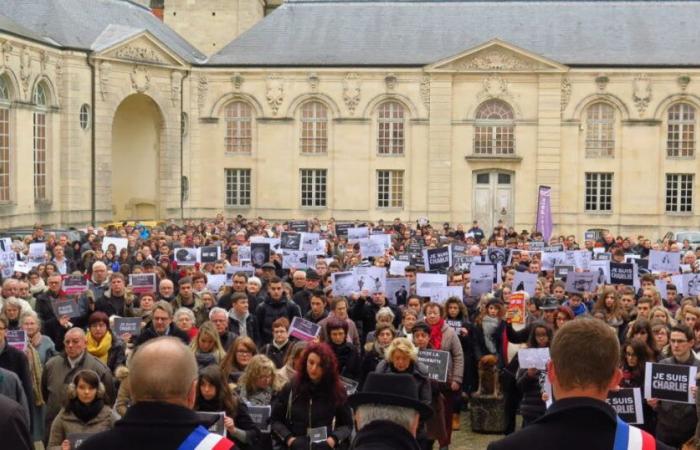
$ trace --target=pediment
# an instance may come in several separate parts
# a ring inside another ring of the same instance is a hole
[[[499,40],[493,40],[484,44],[430,65],[426,68],[427,71],[446,72],[486,72],[490,73],[499,72],[565,72],[569,69],[561,64]]]
[[[171,51],[148,31],[141,31],[134,34],[126,31],[120,36],[110,36],[111,41],[103,40],[103,45],[101,49],[97,50],[100,57],[110,59],[150,64],[170,66],[183,66],[187,64]]]

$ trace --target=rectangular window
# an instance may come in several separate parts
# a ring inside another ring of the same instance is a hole
[[[377,206],[380,208],[403,208],[403,184],[404,172],[399,170],[379,170],[377,173],[377,191],[378,195],[377,200]]]
[[[300,173],[301,179],[301,207],[326,207],[327,180],[327,171],[324,169],[301,169]]]
[[[46,113],[35,112],[33,115],[33,152],[34,174],[34,196],[35,200],[43,200],[47,199],[47,172],[46,117]]]
[[[251,200],[251,169],[225,169],[226,193],[226,206],[239,207],[250,206]]]
[[[9,118],[9,109],[0,107],[0,202],[6,202],[10,200],[10,141]]]
[[[687,213],[693,211],[693,190],[694,174],[666,174],[666,212]]]
[[[585,211],[612,211],[612,191],[613,173],[585,173]]]

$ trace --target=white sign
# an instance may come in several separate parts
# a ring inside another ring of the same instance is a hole
[[[102,241],[102,251],[106,252],[110,244],[113,244],[116,248],[115,256],[118,256],[122,248],[127,248],[128,244],[128,238],[104,237]]]
[[[418,273],[416,276],[416,281],[417,295],[425,297],[429,297],[431,294],[433,288],[446,287],[447,285],[447,274],[440,274]]]
[[[678,273],[680,264],[680,260],[681,254],[678,252],[666,252],[654,250],[650,250],[648,268],[652,272]]]
[[[540,370],[546,370],[546,364],[550,359],[550,355],[549,348],[526,348],[518,350],[518,359],[521,368],[525,369],[534,368]]]

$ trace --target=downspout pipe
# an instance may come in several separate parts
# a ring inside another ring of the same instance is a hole
[[[87,55],[87,64],[89,65],[91,73],[91,174],[90,193],[91,223],[94,228],[96,225],[96,126],[95,122],[96,114],[96,69],[93,57],[95,52],[92,52]]]

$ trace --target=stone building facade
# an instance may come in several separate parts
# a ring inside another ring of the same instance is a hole
[[[247,23],[239,28],[223,27],[196,15],[183,18],[200,1],[165,1],[164,24],[146,8],[123,0],[65,0],[60,23],[44,26],[25,9],[60,1],[10,2],[9,11],[0,12],[0,228],[43,223],[69,225],[125,219],[209,217],[219,212],[271,218],[414,219],[427,215],[432,221],[468,222],[475,218],[487,227],[501,219],[519,229],[533,227],[539,185],[551,186],[555,229],[580,234],[590,227],[657,236],[671,230],[697,227],[698,168],[697,143],[700,53],[693,44],[692,17],[700,17],[700,6],[692,2],[492,2],[290,0],[263,19],[265,3],[255,0],[232,2],[245,8],[228,10],[226,23]],[[578,28],[560,22],[606,10],[609,17]],[[677,42],[672,51],[662,46],[664,27],[674,26]],[[516,17],[528,26],[493,32]],[[619,23],[614,30],[606,20]],[[94,17],[88,24],[82,14]]]

